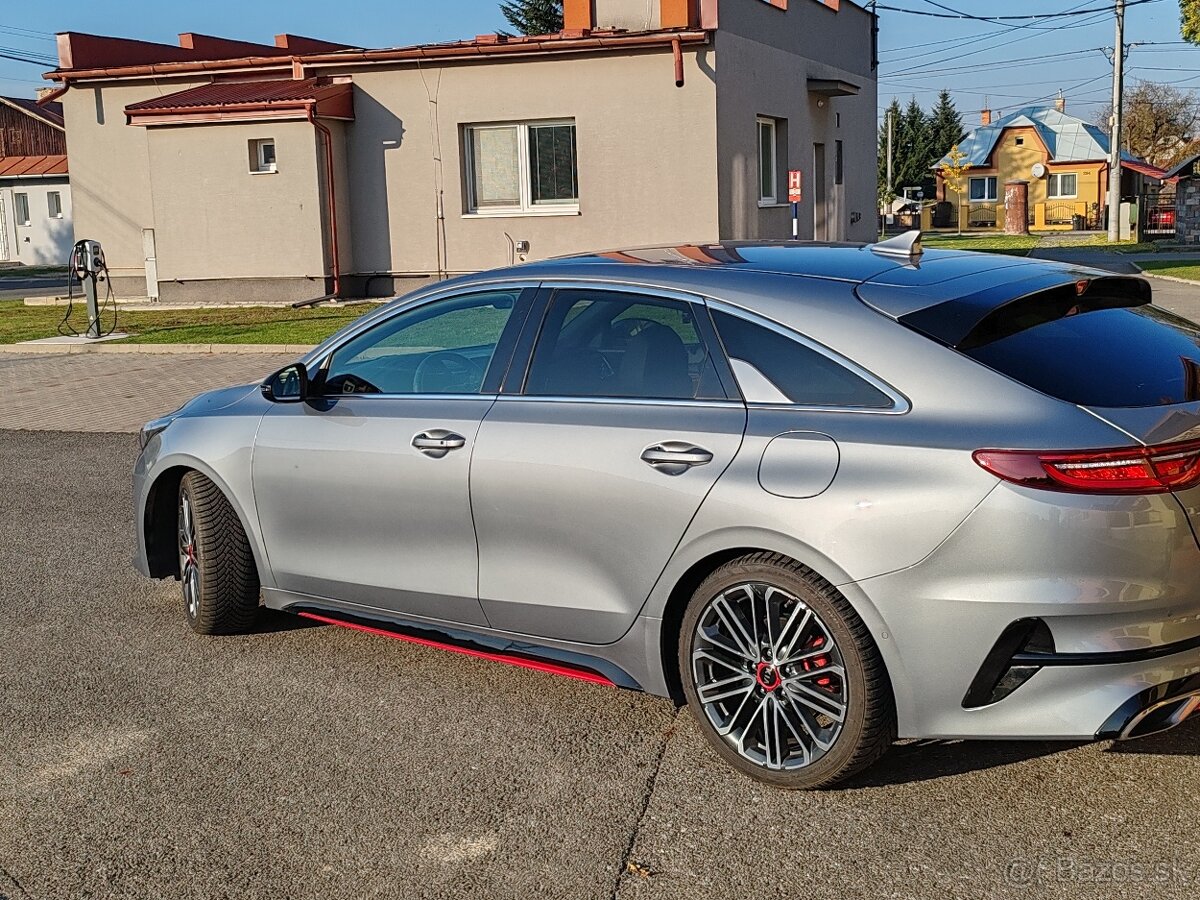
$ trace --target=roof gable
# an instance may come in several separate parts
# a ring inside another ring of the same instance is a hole
[[[975,167],[985,167],[1004,131],[1011,128],[1026,127],[1034,129],[1044,144],[1053,162],[1105,161],[1109,154],[1109,138],[1100,128],[1076,117],[1060,112],[1056,108],[1027,107],[971,132],[959,145],[959,151],[966,155],[965,164]],[[948,163],[948,155],[937,163],[938,168]]]
[[[4,97],[0,95],[0,104],[10,107],[60,131],[64,131],[64,121],[62,111],[62,104],[58,102],[50,102],[40,106],[36,100],[25,98]]]

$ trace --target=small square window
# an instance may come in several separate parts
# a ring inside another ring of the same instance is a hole
[[[274,139],[251,139],[249,146],[249,154],[250,172],[255,173],[273,173],[277,171],[276,149]]]
[[[1015,144],[1018,146],[1023,146],[1024,144],[1024,138],[1022,137],[1017,137],[1015,140]]]
[[[63,218],[62,204],[61,199],[61,193],[57,191],[49,191],[47,195],[48,216],[53,219],[59,219]]]
[[[15,212],[16,223],[23,226],[27,226],[31,225],[29,202],[27,193],[14,193],[13,197]]]

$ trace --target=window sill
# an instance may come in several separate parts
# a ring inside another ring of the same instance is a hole
[[[278,174],[278,169],[253,169],[255,170],[250,170],[249,174],[253,175],[257,175]]]
[[[582,214],[578,207],[566,207],[564,208],[556,208],[521,210],[473,211],[461,214],[463,219],[509,218],[578,216]]]
[[[768,201],[760,200],[758,203],[758,209],[781,209],[790,207],[790,203],[774,201]]]

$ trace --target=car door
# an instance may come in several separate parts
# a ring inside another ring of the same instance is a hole
[[[277,588],[415,616],[462,623],[487,624],[477,598],[477,550],[469,496],[470,459],[480,423],[494,399],[533,291],[503,286],[443,296],[391,315],[334,349],[313,378],[314,397],[307,402],[273,406],[262,421],[255,443],[252,467],[254,493],[267,554]]]
[[[590,643],[611,643],[627,631],[706,495],[737,453],[746,423],[745,406],[731,394],[732,379],[716,346],[707,310],[702,299],[608,286],[564,286],[542,291],[544,309],[526,373],[513,366],[503,392],[482,422],[472,464],[472,498],[480,556],[479,583],[481,603],[492,626],[510,632]]]

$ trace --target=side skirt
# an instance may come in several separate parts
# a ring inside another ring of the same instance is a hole
[[[380,613],[368,615],[361,611],[352,612],[308,601],[288,605],[282,610],[310,620],[493,661],[594,683],[641,691],[643,687],[629,674],[607,660],[581,653],[540,645],[526,641],[459,630],[425,622],[416,622]]]

